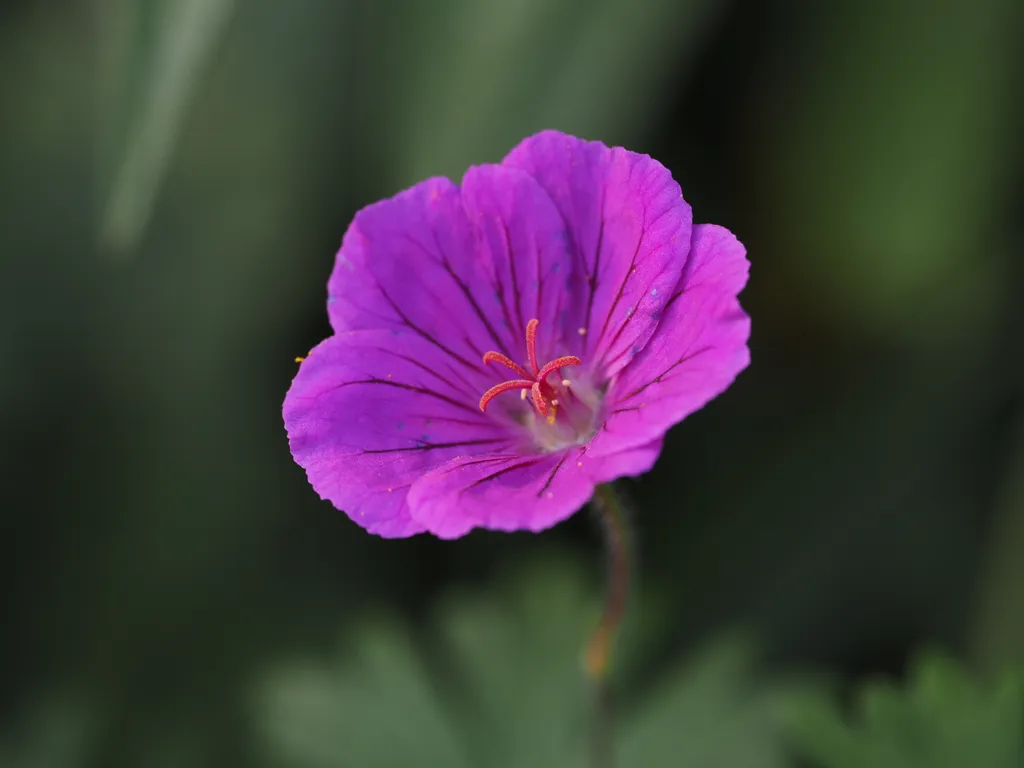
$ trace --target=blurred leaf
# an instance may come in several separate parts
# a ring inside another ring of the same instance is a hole
[[[143,71],[142,82],[134,89],[123,83],[119,93],[128,100],[127,112],[128,128],[115,161],[116,169],[103,218],[101,245],[117,253],[123,253],[136,245],[146,225],[190,102],[208,60],[227,25],[235,0],[165,0],[158,2],[143,0],[106,0],[103,18],[108,37],[107,70],[108,82],[128,79],[128,75],[116,70],[123,69],[133,76],[137,69]],[[147,31],[152,33],[153,40],[137,41],[131,37],[147,38]]]
[[[435,613],[440,653],[429,656],[408,629],[393,623],[366,626],[349,653],[325,664],[305,664],[282,668],[261,686],[257,700],[261,728],[275,765],[311,768],[395,766],[530,766],[536,768],[580,765],[588,734],[590,705],[579,665],[579,651],[589,627],[593,626],[596,605],[578,570],[556,560],[515,573],[491,593],[480,595],[452,594]],[[727,766],[734,768],[772,768],[783,765],[778,716],[807,691],[803,686],[752,682],[750,649],[728,641],[715,646],[664,679],[653,698],[638,708],[622,710],[616,735],[622,765]]]
[[[312,664],[282,668],[264,685],[262,723],[272,754],[280,758],[280,765],[301,768],[328,768],[332,766],[358,766],[368,768],[403,765],[468,766],[449,721],[437,703],[436,692],[422,666],[407,628],[389,623],[364,627],[353,640],[354,653],[336,668]]]
[[[570,765],[586,738],[588,697],[580,665],[580,652],[587,634],[596,622],[596,604],[580,573],[566,563],[552,560],[511,576],[492,594],[451,596],[440,607],[437,623],[447,666],[463,683],[451,692],[463,736],[470,745],[471,765],[552,766]]]
[[[829,768],[960,768],[975,766],[990,768],[1019,768],[1024,762],[1024,688],[1021,675],[1006,673],[995,684],[985,684],[971,678],[965,670],[941,656],[925,655],[917,661],[906,689],[898,689],[885,682],[868,683],[860,692],[856,716],[849,720],[834,709],[816,704],[804,706],[792,721],[797,747],[814,765]]]
[[[803,682],[766,680],[758,679],[753,670],[754,650],[742,641],[726,640],[711,646],[667,676],[653,697],[642,704],[622,734],[617,766],[679,766],[683,768],[780,768],[789,765],[779,734],[790,713],[818,700],[818,692]]]

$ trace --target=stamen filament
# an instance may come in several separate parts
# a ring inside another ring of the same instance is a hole
[[[505,355],[495,351],[490,351],[484,354],[483,359],[484,364],[495,362],[500,364],[510,369],[524,379],[530,379],[534,378],[534,374],[532,374],[520,365],[509,358]]]
[[[564,356],[551,361],[543,366],[538,372],[536,376],[538,381],[542,381],[553,372],[562,367],[581,365],[581,360],[575,356]]]
[[[532,393],[534,404],[539,414],[546,417],[549,409],[541,391],[541,385],[539,381],[532,384]]]
[[[538,376],[539,369],[536,346],[536,337],[539,320],[536,317],[528,322],[526,330],[526,338],[528,359],[534,376]]]
[[[512,380],[497,384],[486,391],[482,396],[479,404],[481,411],[486,411],[487,406],[494,397],[507,391],[514,389],[529,389],[533,388],[535,392],[539,389],[539,384],[526,380]]]

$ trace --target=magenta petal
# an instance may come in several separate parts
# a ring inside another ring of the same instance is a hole
[[[457,364],[425,340],[408,332],[360,331],[333,336],[317,346],[303,362],[285,399],[283,411],[292,453],[321,497],[330,500],[358,523],[376,532],[387,522],[388,530],[413,530],[416,525],[396,519],[408,517],[405,508],[395,501],[395,495],[422,475],[458,456],[501,449],[510,443],[507,432],[480,412],[477,402],[484,380],[482,369],[475,380],[462,374]]]
[[[625,477],[636,477],[644,474],[653,468],[662,450],[663,441],[660,437],[645,444],[636,446],[608,455],[599,457],[588,452],[584,459],[588,473],[596,483],[607,483]]]
[[[483,317],[478,321],[493,325],[504,344],[494,348],[515,360],[526,361],[525,337],[527,324],[535,317],[540,321],[538,352],[546,360],[554,355],[567,329],[576,337],[576,328],[563,328],[564,310],[570,300],[569,281],[572,276],[573,262],[568,246],[564,222],[548,195],[532,177],[520,170],[493,165],[472,167],[463,178],[461,191],[464,208],[475,235],[475,263],[487,265],[489,295],[482,302],[482,308],[493,320]]]
[[[460,367],[469,371],[477,368],[481,354],[494,344],[483,324],[473,316],[472,302],[477,300],[469,286],[477,287],[487,278],[483,269],[473,263],[474,238],[464,214],[458,187],[446,178],[431,178],[389,199],[359,210],[345,235],[328,286],[328,313],[334,330],[397,329],[410,330],[439,347],[443,344],[449,357]]]
[[[494,350],[519,359],[525,354],[525,323],[538,316],[547,328],[554,325],[571,271],[563,223],[548,195],[528,174],[498,166],[481,166],[468,171],[461,190],[447,179],[433,178],[393,197],[360,210],[346,234],[328,285],[329,313],[334,330],[375,329],[407,329],[440,347],[464,369],[479,368],[483,353]],[[544,339],[551,344],[554,334],[546,333]]]
[[[457,538],[475,527],[507,531],[520,530],[541,531],[567,518],[580,508],[592,495],[595,483],[575,464],[581,450],[569,453],[534,456],[502,455],[452,462],[417,481],[410,490],[409,502],[413,519],[440,538]]]
[[[320,486],[326,490],[317,489],[323,499],[332,501],[336,498],[344,498],[346,504],[342,508],[349,517],[370,533],[386,538],[404,538],[425,532],[425,528],[410,517],[407,499],[409,487],[394,488],[390,490],[378,491],[352,486],[333,488],[329,478],[325,478],[326,484]]]
[[[740,307],[736,296],[746,283],[749,267],[744,248],[728,230],[714,225],[699,225],[694,228],[689,260],[679,287],[673,294],[659,328],[645,348],[621,373],[609,394],[608,416],[603,432],[591,443],[591,454],[603,455],[646,442],[663,434],[672,426],[725,390],[749,363],[750,320]]]
[[[626,476],[641,475],[652,467],[661,450],[661,440],[600,459],[591,459],[585,447],[555,454],[535,456],[497,455],[455,460],[415,482],[408,495],[412,518],[432,533],[443,538],[457,538],[475,527],[506,531],[523,530],[540,531],[566,519],[583,506],[592,495],[597,484]]]
[[[546,190],[564,218],[575,254],[577,280],[571,287],[573,295],[566,323],[585,331],[568,351],[581,357],[585,364],[611,377],[637,354],[653,333],[664,308],[682,273],[690,243],[692,212],[668,170],[648,156],[579,139],[551,130],[523,140],[505,159],[502,164],[527,171]]]

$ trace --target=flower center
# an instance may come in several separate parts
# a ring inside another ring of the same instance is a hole
[[[500,383],[489,389],[482,396],[479,404],[482,411],[486,411],[488,405],[497,395],[516,389],[520,390],[520,397],[525,400],[529,391],[534,409],[551,424],[555,423],[556,414],[559,403],[555,386],[549,382],[548,377],[564,367],[581,365],[581,360],[574,355],[559,357],[542,365],[538,364],[536,345],[536,337],[539,320],[535,318],[529,321],[526,330],[526,342],[529,370],[505,355],[495,351],[489,351],[483,357],[484,364],[495,362],[501,364],[517,374],[520,378]],[[572,383],[566,379],[560,379],[560,385],[567,389]]]

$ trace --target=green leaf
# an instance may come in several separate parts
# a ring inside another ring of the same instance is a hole
[[[1020,768],[1024,763],[1024,681],[1020,675],[1009,671],[993,683],[982,683],[946,657],[924,654],[915,665],[905,690],[884,682],[870,682],[860,691],[854,715],[845,717],[832,706],[824,707],[818,702],[808,704],[791,713],[791,724],[798,750],[820,768],[956,768],[979,765],[988,768]]]
[[[278,670],[264,684],[261,696],[263,728],[272,753],[281,766],[300,768],[329,768],[333,766],[357,766],[364,768],[405,765],[468,767],[449,721],[437,705],[436,692],[420,661],[408,628],[388,622],[366,625],[353,643],[353,653],[342,662],[324,666],[310,663],[289,665]]]
[[[621,735],[618,766],[653,766],[666,765],[699,768],[781,768],[789,764],[779,735],[789,713],[818,699],[816,690],[802,682],[761,679],[753,670],[754,653],[749,643],[726,638],[688,660],[668,676],[653,697],[642,704]]]
[[[256,712],[271,764],[296,768],[329,768],[413,765],[423,768],[473,766],[551,768],[582,765],[590,727],[591,698],[580,667],[580,650],[597,617],[597,602],[580,569],[557,559],[512,572],[489,592],[449,594],[435,609],[428,640],[399,623],[374,621],[330,660],[285,665],[258,687]],[[727,640],[692,658],[662,680],[649,701],[621,708],[615,735],[618,766],[728,766],[732,768],[773,768],[784,765],[780,718],[807,689],[802,685],[753,680],[750,646]]]

